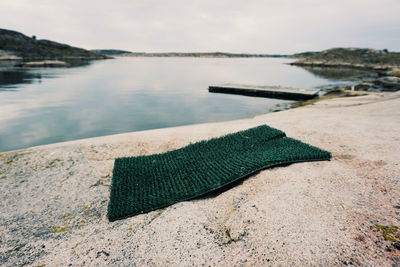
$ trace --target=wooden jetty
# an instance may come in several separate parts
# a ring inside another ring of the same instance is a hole
[[[223,85],[209,86],[209,92],[217,93],[236,94],[250,96],[262,97],[283,99],[292,100],[306,100],[311,99],[317,97],[320,90],[311,90],[292,88],[287,88],[276,86],[254,86],[250,85],[230,84],[221,84]]]

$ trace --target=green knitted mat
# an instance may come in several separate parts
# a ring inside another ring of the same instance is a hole
[[[177,202],[191,199],[220,188],[260,170],[277,165],[296,162],[327,160],[331,158],[331,153],[287,137],[282,131],[266,126],[261,126],[205,141],[198,142],[176,150],[154,155],[120,158],[115,159],[108,211],[108,220],[114,221],[168,206]]]

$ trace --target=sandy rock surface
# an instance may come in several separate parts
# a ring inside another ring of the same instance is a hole
[[[68,63],[58,60],[45,60],[41,61],[36,61],[24,62],[17,65],[17,66],[24,67],[64,67],[68,66]]]
[[[0,154],[0,266],[102,266],[106,265],[125,266],[276,266],[343,265],[400,266],[400,250],[396,248],[396,242],[385,240],[382,233],[375,225],[400,227],[400,93],[378,93],[365,96],[335,99],[319,102],[310,106],[260,116],[245,120],[162,129],[67,142]],[[299,163],[265,170],[251,176],[227,191],[176,204],[167,208],[111,223],[106,218],[113,161],[117,157],[158,153],[178,148],[197,141],[265,124],[285,131],[290,136],[332,152],[332,161]]]

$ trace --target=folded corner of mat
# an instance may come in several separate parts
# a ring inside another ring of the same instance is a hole
[[[198,142],[179,149],[159,154],[143,156],[121,158],[115,159],[108,210],[108,220],[113,221],[162,208],[178,202],[195,198],[220,188],[260,170],[278,165],[298,162],[328,160],[331,158],[331,153],[286,136],[285,132],[263,125],[220,137]]]

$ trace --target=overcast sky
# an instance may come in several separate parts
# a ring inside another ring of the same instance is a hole
[[[48,39],[88,49],[105,48],[123,49],[141,52],[196,51],[201,52],[214,51],[261,53],[290,53],[339,47],[367,47],[381,49],[386,48],[392,51],[400,51],[400,0],[263,0],[201,0],[197,1],[181,0],[68,0],[59,1],[49,0],[0,0],[0,28],[16,30],[29,36],[36,35],[38,39]]]

